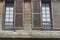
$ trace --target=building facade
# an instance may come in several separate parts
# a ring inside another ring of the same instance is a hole
[[[43,37],[41,38],[48,37],[59,37],[60,39],[60,0],[0,0],[0,37],[24,37],[28,38],[26,37],[33,38],[40,38]]]

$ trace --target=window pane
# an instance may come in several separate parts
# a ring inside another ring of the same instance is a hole
[[[9,14],[9,11],[6,11],[6,14]]]
[[[9,17],[9,15],[6,15],[6,17]]]
[[[45,13],[45,11],[42,11],[42,13]]]
[[[13,18],[13,15],[10,15],[10,18]]]
[[[45,10],[45,7],[42,7],[42,10]]]
[[[44,17],[46,17],[46,15],[41,15]]]
[[[9,10],[9,7],[6,7],[6,10]]]
[[[5,22],[9,22],[9,19],[5,19]]]
[[[46,7],[46,10],[50,10],[49,7]]]
[[[50,13],[50,11],[46,11],[46,13]]]
[[[13,19],[10,19],[10,22],[13,22]]]
[[[45,7],[45,4],[42,4],[42,7]]]
[[[47,21],[50,21],[50,18],[48,18]]]
[[[49,7],[49,4],[46,4],[46,7]]]
[[[46,18],[43,18],[42,21],[46,21]]]
[[[50,15],[47,15],[47,17],[50,17]]]
[[[13,7],[9,7],[11,8],[9,9],[13,11]]]

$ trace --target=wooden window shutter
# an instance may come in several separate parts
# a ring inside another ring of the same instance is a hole
[[[23,27],[23,0],[16,0],[15,3],[15,9],[14,13],[15,11],[14,16],[14,24],[15,28],[18,28]]]
[[[41,15],[40,17],[41,11],[41,0],[32,0],[32,14],[33,22],[32,20],[33,25],[32,23],[33,27],[33,29],[38,28],[36,29],[41,28]]]
[[[53,15],[52,15],[54,20],[53,21],[53,29],[60,29],[60,1],[56,0],[58,1],[53,1],[53,5],[52,3],[53,7],[52,5],[53,9]]]

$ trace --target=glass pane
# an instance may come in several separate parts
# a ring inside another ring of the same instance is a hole
[[[9,7],[6,7],[6,10],[9,10]]]
[[[44,17],[46,17],[46,15],[41,15]]]
[[[42,11],[42,13],[45,13],[45,11]]]
[[[47,23],[47,25],[50,25],[50,23]]]
[[[9,11],[6,11],[6,14],[9,14]]]
[[[9,26],[11,25],[5,25],[5,29],[13,29],[13,25]]]
[[[43,25],[48,25],[45,23],[43,23]]]
[[[45,7],[42,7],[42,10],[45,10]]]
[[[47,21],[50,21],[50,18],[48,18]]]
[[[10,15],[10,19],[12,17],[13,19],[13,15]]]
[[[46,13],[50,13],[50,11],[46,11]]]
[[[10,22],[13,22],[13,19],[10,19]]]
[[[9,15],[6,15],[6,17],[9,17]]]
[[[13,23],[9,23],[9,25],[13,25]]]
[[[46,10],[50,10],[50,8],[48,7],[46,7]]]
[[[11,12],[9,13],[13,15],[13,12]]]
[[[43,18],[43,21],[46,21],[46,18]]]
[[[50,15],[45,15],[48,17],[50,17]]]
[[[9,22],[9,19],[5,19],[5,22]]]
[[[46,7],[49,7],[49,4],[46,4]]]
[[[11,8],[9,9],[13,11],[13,7],[9,7]]]
[[[45,4],[42,4],[42,7],[45,7]]]
[[[13,23],[5,23],[5,25],[9,25],[7,26],[12,25],[13,25]]]
[[[9,23],[5,23],[5,25],[9,25]]]

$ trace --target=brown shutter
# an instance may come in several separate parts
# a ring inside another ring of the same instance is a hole
[[[16,0],[16,13],[23,13],[23,2],[22,1],[18,1],[18,3]]]
[[[51,1],[54,3],[52,3],[53,7],[52,5],[53,9],[53,16],[52,14],[53,18],[53,29],[60,29],[60,1],[58,0],[57,1],[55,0]]]
[[[38,1],[34,1],[33,4],[33,12],[36,13],[40,13],[40,2]]]
[[[33,21],[34,27],[40,27],[40,14],[35,14],[32,16],[34,16],[33,20],[35,21]]]
[[[15,11],[14,16],[14,26],[15,28],[19,28],[23,27],[23,0],[16,0],[15,3],[15,7],[14,11],[15,9],[14,13]]]
[[[37,28],[35,29],[41,28],[41,15],[40,17],[41,11],[41,5],[40,1],[42,0],[32,0],[32,9],[34,10],[32,10],[33,22],[33,29],[34,29]]]

